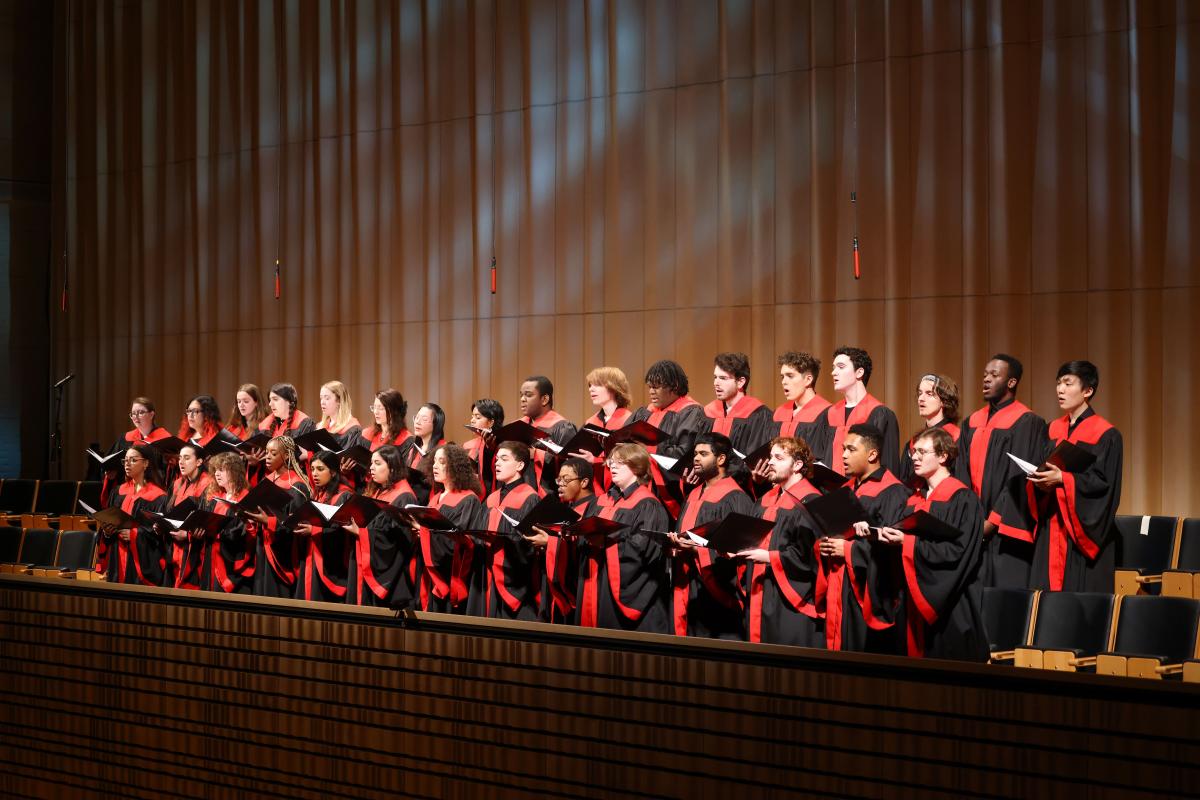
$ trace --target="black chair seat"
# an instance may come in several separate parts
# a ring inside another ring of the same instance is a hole
[[[65,531],[61,533],[55,566],[68,569],[90,569],[93,565],[97,533],[90,531],[78,530],[76,531]]]
[[[10,478],[4,479],[0,487],[0,511],[12,514],[32,513],[37,491],[37,480]]]
[[[1117,622],[1117,633],[1112,652],[1119,655],[1155,658],[1169,662],[1180,662],[1194,655],[1198,630],[1200,626],[1200,601],[1191,598],[1162,596],[1128,596],[1123,599]]]
[[[47,480],[41,482],[38,490],[35,508],[35,513],[41,514],[54,515],[73,514],[74,510],[78,488],[78,483],[74,481]]]
[[[19,558],[23,533],[22,528],[11,526],[0,526],[0,563],[17,563]]]
[[[1079,657],[1095,655],[1108,649],[1108,641],[1115,601],[1114,595],[1099,593],[1043,592],[1039,601],[1037,621],[1031,646],[1041,650],[1073,651]]]
[[[1009,651],[1025,644],[1028,638],[1036,594],[1034,590],[993,587],[985,587],[983,591],[982,606],[983,617],[990,648],[993,652],[1000,651]]]
[[[26,530],[19,558],[19,563],[30,564],[37,566],[53,566],[55,557],[58,532],[48,528],[31,528]]]

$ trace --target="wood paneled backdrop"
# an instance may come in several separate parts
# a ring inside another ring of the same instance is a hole
[[[497,396],[514,415],[519,380],[531,372],[554,377],[560,410],[577,420],[589,413],[582,376],[604,362],[624,367],[642,401],[641,375],[652,360],[674,356],[690,371],[696,396],[708,400],[711,354],[724,348],[748,351],[755,369],[752,391],[779,403],[774,361],[780,350],[809,349],[825,359],[842,342],[866,346],[876,359],[872,389],[915,429],[914,386],[920,374],[937,370],[962,379],[970,408],[978,404],[981,367],[993,351],[1014,352],[1028,365],[1021,397],[1043,415],[1055,415],[1054,370],[1066,358],[1091,358],[1103,373],[1097,405],[1126,435],[1125,512],[1200,514],[1194,491],[1200,424],[1191,413],[1200,377],[1200,4],[1189,2],[909,1],[308,2],[58,3],[55,94],[63,110],[56,145],[56,240],[69,244],[70,311],[57,317],[56,370],[79,373],[68,400],[68,467],[80,472],[87,441],[110,441],[123,429],[131,396],[152,395],[172,428],[191,394],[212,391],[227,411],[238,383],[293,380],[313,413],[320,383],[337,377],[350,386],[361,416],[373,391],[394,384],[415,404],[431,398],[445,405],[455,436],[476,396]],[[862,244],[862,280],[852,278],[851,241],[856,224]],[[273,298],[274,259],[282,259],[282,299]],[[488,264],[496,254],[499,291],[489,293]]]

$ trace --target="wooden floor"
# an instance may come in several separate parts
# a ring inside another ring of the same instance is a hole
[[[1200,789],[1200,690],[1191,686],[764,646],[643,636],[357,608],[4,575],[0,582],[0,795],[15,796],[381,798],[414,797],[1011,797],[1096,798],[1183,797]]]

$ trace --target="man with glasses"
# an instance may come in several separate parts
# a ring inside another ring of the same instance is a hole
[[[573,539],[550,535],[537,528],[538,534],[532,538],[534,545],[545,546],[545,565],[541,599],[541,617],[544,621],[566,623],[575,621],[576,594],[578,578],[579,543]],[[584,518],[596,515],[599,510],[599,499],[592,489],[593,469],[590,461],[573,455],[564,461],[555,480],[558,499]]]

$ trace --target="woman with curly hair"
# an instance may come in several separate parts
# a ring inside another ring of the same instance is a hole
[[[471,538],[436,532],[414,524],[413,528],[420,546],[420,565],[417,582],[419,607],[423,610],[447,613],[466,613],[468,596],[481,594],[481,586],[476,585],[472,593],[472,582],[478,583],[483,571],[475,568],[482,552]],[[426,464],[428,480],[433,489],[429,504],[462,530],[481,529],[486,523],[486,510],[481,502],[482,488],[475,464],[465,449],[456,443],[450,442],[438,447]]]

